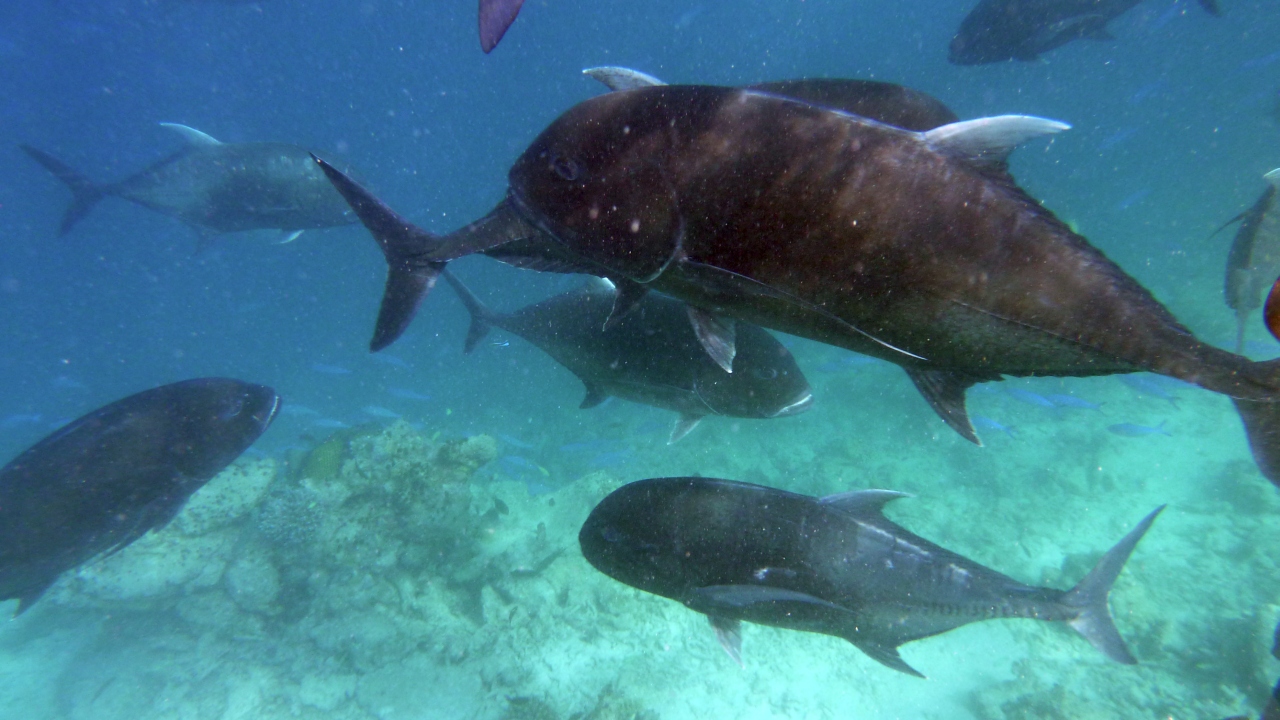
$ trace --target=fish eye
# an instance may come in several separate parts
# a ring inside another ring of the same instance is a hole
[[[774,368],[755,368],[752,372],[755,377],[762,380],[771,380],[777,378],[779,372]]]
[[[227,399],[219,410],[217,419],[225,421],[230,420],[240,415],[244,409],[247,401],[249,399],[247,395],[241,394]]]
[[[581,177],[582,173],[580,165],[571,158],[565,157],[559,154],[553,153],[550,160],[550,166],[553,172],[561,178],[570,182],[575,182]]]

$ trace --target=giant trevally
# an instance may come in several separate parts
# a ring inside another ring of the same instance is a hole
[[[64,235],[102,198],[114,195],[180,220],[197,230],[206,243],[214,234],[263,229],[284,230],[286,243],[305,230],[345,225],[356,221],[346,204],[311,161],[307,150],[295,145],[273,142],[223,143],[198,130],[174,123],[162,123],[163,127],[176,131],[186,143],[184,148],[122,180],[108,184],[94,183],[53,156],[25,144],[21,148],[68,186],[74,195],[59,228]]]
[[[165,385],[124,398],[73,421],[25,451],[0,470],[0,600],[19,598],[18,614],[30,607],[61,574],[99,555],[120,550],[150,530],[162,527],[177,514],[188,498],[250,446],[270,424],[280,407],[280,397],[270,388],[225,378],[202,378]]]
[[[434,285],[445,263],[435,259],[437,255],[451,259],[474,247],[507,263],[536,270],[577,272],[576,261],[560,248],[559,242],[525,220],[506,199],[485,217],[451,234],[446,241],[413,225],[337,170],[317,158],[318,162],[361,217],[385,255],[389,268],[384,294],[370,347],[377,352],[394,342],[409,324],[421,300]],[[957,121],[958,117],[943,103],[924,93],[892,83],[863,80],[827,79],[804,79],[764,83],[752,87],[761,91],[791,97],[912,130],[926,130]],[[665,85],[661,80],[631,69],[615,67],[591,68],[583,72],[616,91]],[[999,160],[992,162],[993,173]]]
[[[691,315],[704,348],[725,368],[733,361],[732,324],[736,319],[878,357],[902,366],[938,415],[968,440],[979,442],[965,411],[965,391],[974,384],[1007,376],[1089,376],[1150,371],[1193,383],[1235,399],[1262,474],[1280,480],[1280,362],[1257,363],[1200,342],[1142,286],[1017,186],[1002,165],[1007,153],[1022,140],[1064,130],[1063,123],[1025,116],[1004,116],[957,122],[919,132],[773,93],[711,86],[652,86],[609,93],[577,104],[546,128],[510,169],[508,197],[488,217],[443,237],[417,229],[335,170],[325,168],[382,247],[391,267],[374,347],[399,334],[445,262],[475,252],[536,268],[609,276],[619,288],[614,317],[620,317],[650,290],[662,291],[697,308]]]
[[[1237,320],[1236,353],[1243,353],[1248,316],[1263,304],[1262,292],[1270,286],[1280,274],[1280,203],[1277,199],[1277,190],[1280,186],[1280,168],[1266,174],[1267,187],[1251,207],[1226,223],[1241,222],[1228,255],[1224,288],[1226,304],[1235,311]]]
[[[605,327],[615,301],[613,287],[594,287],[558,295],[510,313],[498,313],[486,307],[463,283],[446,271],[447,278],[472,316],[464,350],[469,352],[496,326],[537,346],[579,378],[587,389],[580,408],[595,407],[612,396],[675,411],[680,414],[669,440],[678,441],[709,414],[745,418],[774,418],[797,414],[811,407],[813,398],[810,386],[790,352],[767,331],[744,322],[736,325],[737,354],[730,374],[708,357],[689,323],[687,305],[659,295],[647,297],[618,323]]]
[[[950,44],[949,62],[964,65],[992,63],[1010,60],[1033,61],[1041,54],[1078,39],[1113,40],[1106,27],[1109,22],[1139,4],[1142,0],[981,0],[964,19]],[[1216,16],[1220,14],[1216,0],[1199,0],[1199,4],[1209,13]]]
[[[696,477],[645,479],[625,485],[604,498],[590,513],[578,536],[583,555],[595,568],[620,582],[682,603],[708,616],[724,648],[740,663],[740,621],[842,637],[885,666],[910,674],[921,675],[899,656],[898,646],[979,621],[996,618],[1024,618],[1065,622],[1111,659],[1128,664],[1136,663],[1111,619],[1107,601],[1112,585],[1137,544],[1164,506],[1157,508],[1115,545],[1075,587],[1067,591],[1027,585],[919,537],[884,517],[881,507],[904,494],[886,490],[865,490],[818,498],[740,482]]]

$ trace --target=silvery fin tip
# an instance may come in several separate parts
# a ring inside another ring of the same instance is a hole
[[[1280,167],[1267,173],[1262,177],[1278,189],[1280,189]]]
[[[647,87],[662,86],[668,84],[653,76],[636,70],[618,66],[601,66],[583,69],[583,74],[603,84],[613,91],[621,91]]]
[[[185,142],[194,147],[204,147],[221,145],[222,143],[208,134],[185,125],[177,123],[161,122],[160,126],[178,133]]]
[[[1071,128],[1069,124],[1039,117],[1022,115],[1004,115],[962,121],[948,124],[924,132],[923,137],[928,144],[936,149],[948,151],[969,158],[989,162],[1003,162],[1016,146],[1035,138],[1058,133]]]

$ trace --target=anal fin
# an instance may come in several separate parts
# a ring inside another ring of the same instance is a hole
[[[978,381],[969,375],[952,371],[914,368],[904,368],[911,379],[930,406],[945,423],[967,440],[977,445],[983,446],[968,416],[965,404],[965,391]]]
[[[890,668],[920,678],[927,677],[913,668],[902,659],[896,647],[857,639],[849,639],[857,648],[873,659]]]
[[[670,445],[676,443],[684,437],[696,427],[700,423],[704,416],[685,412],[682,412],[676,422],[673,428],[667,444]]]
[[[717,639],[724,650],[739,667],[745,667],[741,657],[741,646],[742,642],[741,629],[741,624],[739,620],[710,615],[708,618],[715,632]]]

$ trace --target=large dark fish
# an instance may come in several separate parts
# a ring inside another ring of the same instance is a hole
[[[270,142],[224,143],[187,126],[165,123],[161,125],[180,133],[187,147],[120,181],[106,185],[95,184],[51,155],[24,144],[20,147],[68,186],[74,195],[62,221],[59,233],[66,234],[102,197],[117,196],[179,220],[195,228],[206,242],[213,234],[263,229],[278,229],[287,233],[285,243],[296,238],[304,230],[346,225],[355,222],[349,208],[311,161],[307,149],[294,145]]]
[[[507,314],[496,313],[483,305],[458,279],[445,273],[472,317],[465,348],[469,353],[493,325],[522,338],[541,349],[583,381],[587,391],[580,408],[595,407],[611,396],[680,412],[669,442],[678,441],[707,415],[753,418],[772,418],[793,415],[809,409],[813,400],[810,386],[788,350],[765,330],[745,323],[736,325],[737,353],[731,375],[709,358],[691,328],[685,304],[662,296],[650,296],[619,322],[605,329],[615,298],[611,287],[562,294]]]
[[[445,237],[431,235],[412,226],[334,170],[326,169],[386,253],[391,266],[374,348],[398,336],[445,262],[476,251],[527,267],[594,273],[611,278],[620,289],[614,317],[620,317],[651,288],[694,305],[695,330],[713,358],[727,368],[734,350],[730,332],[734,318],[878,357],[902,366],[940,417],[970,441],[978,441],[965,409],[964,392],[975,383],[1011,376],[1089,376],[1149,371],[1190,382],[1235,399],[1260,469],[1275,482],[1280,472],[1280,363],[1254,363],[1198,341],[1148,291],[1014,184],[1002,164],[1010,148],[1027,138],[1064,129],[1064,124],[1021,116],[982,118],[915,132],[795,99],[759,91],[703,86],[657,86],[610,93],[578,104],[552,123],[513,165],[507,199],[487,217]]]
[[[882,516],[882,505],[904,494],[886,490],[865,490],[818,498],[735,481],[686,477],[640,480],[614,491],[593,509],[578,535],[583,556],[597,569],[622,583],[678,601],[708,616],[726,650],[740,662],[740,620],[841,637],[889,668],[919,676],[899,655],[898,646],[979,621],[994,618],[1027,618],[1067,623],[1109,658],[1127,664],[1136,663],[1113,623],[1106,599],[1124,564],[1163,506],[1151,513],[1105,555],[1085,578],[1069,591],[1025,585],[915,535]]]
[[[1280,168],[1264,175],[1269,184],[1252,207],[1226,223],[1241,221],[1228,255],[1224,291],[1226,304],[1235,311],[1238,325],[1237,332],[1236,353],[1243,353],[1247,321],[1250,314],[1262,305],[1262,294],[1280,275],[1280,204],[1277,200],[1277,189],[1280,185]]]
[[[1034,61],[1043,53],[1078,39],[1113,40],[1106,27],[1109,22],[1139,4],[1140,0],[981,0],[965,18],[950,44],[949,59],[953,64],[967,65],[991,63],[1009,60]],[[1199,0],[1200,5],[1213,16],[1221,15],[1216,0]]]
[[[269,425],[279,408],[280,399],[272,389],[230,379],[206,378],[175,383],[132,395],[79,418],[37,443],[0,469],[0,600],[19,598],[18,613],[25,611],[63,573],[101,554],[120,550],[152,529],[162,527],[177,514],[189,496],[240,455]]]

